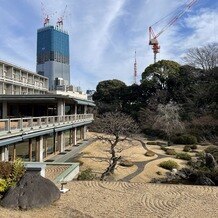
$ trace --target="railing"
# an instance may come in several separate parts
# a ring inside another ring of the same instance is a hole
[[[81,123],[79,122],[92,121],[93,119],[93,114],[79,114],[75,115],[71,115],[55,116],[33,117],[18,118],[6,119],[0,119],[0,135],[7,133],[14,133],[22,131],[27,131],[41,129],[49,127],[62,126],[60,125],[68,124]]]
[[[48,90],[48,89],[45,84],[41,86],[37,85],[34,83],[31,84],[26,81],[25,83],[22,79],[20,81],[19,79],[6,76],[0,76],[0,80],[2,81],[6,81],[16,85],[20,85],[33,88],[39,90]]]

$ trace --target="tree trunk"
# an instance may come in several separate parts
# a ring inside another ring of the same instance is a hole
[[[111,145],[111,156],[110,163],[108,167],[105,172],[101,175],[101,180],[105,180],[103,179],[111,173],[113,174],[118,161],[121,157],[122,156],[116,157],[115,147],[117,144],[119,140],[118,141],[118,137],[116,137],[116,139],[114,143],[112,144]]]
[[[122,156],[116,157],[112,159],[111,157],[111,161],[110,164],[106,170],[101,176],[100,180],[104,181],[102,180],[104,180],[106,176],[108,176],[112,173],[113,174],[118,161],[121,157]]]

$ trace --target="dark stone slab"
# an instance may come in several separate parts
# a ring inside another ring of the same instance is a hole
[[[48,160],[43,161],[45,162],[54,162],[54,160],[50,159]]]
[[[26,172],[24,175],[15,187],[9,189],[9,190],[3,197],[1,201],[1,206],[9,208],[19,209],[26,210],[33,208],[37,208],[47,206],[49,205],[60,198],[60,192],[58,188],[56,187],[54,183],[47,179],[34,172]]]

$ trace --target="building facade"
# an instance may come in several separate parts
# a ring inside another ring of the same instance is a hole
[[[44,94],[48,92],[48,78],[45,77],[20,67],[10,63],[0,60],[0,94],[14,95],[39,94]]]
[[[21,158],[26,162],[43,162],[60,153],[72,148],[72,146],[78,146],[78,142],[83,141],[86,137],[87,126],[93,121],[93,114],[90,113],[91,107],[95,106],[93,101],[89,101],[86,94],[74,91],[57,91],[50,92],[48,89],[48,78],[29,71],[25,69],[4,61],[0,61],[0,161],[13,161],[17,158]]]
[[[86,138],[87,125],[93,122],[93,114],[89,114],[89,108],[94,106],[94,102],[83,99],[78,99],[73,97],[55,94],[43,94],[35,95],[27,95],[26,96],[20,95],[0,95],[0,109],[3,119],[0,119],[0,161],[6,161],[10,160],[13,161],[17,158],[21,158],[26,162],[42,162],[56,155],[69,149],[73,146],[78,146],[78,143]]]
[[[68,33],[60,28],[52,26],[46,26],[37,30],[37,65],[36,69],[37,73],[44,76],[49,78],[49,89],[54,90],[57,85],[69,85],[70,81],[69,46],[69,37]]]

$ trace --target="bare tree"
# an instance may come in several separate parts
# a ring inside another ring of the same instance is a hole
[[[168,141],[170,142],[171,136],[176,133],[181,132],[184,128],[182,123],[180,120],[179,111],[179,107],[173,103],[171,102],[166,105],[159,104],[157,110],[158,114],[155,119],[155,124],[154,122],[153,127],[157,129],[162,130],[166,133],[168,137]]]
[[[183,58],[186,63],[192,66],[201,68],[206,71],[212,69],[218,65],[218,43],[211,43],[201,47],[190,48],[184,58]]]
[[[105,171],[101,176],[101,180],[104,180],[106,176],[110,175],[111,173],[113,174],[118,161],[118,160],[122,157],[117,155],[118,150],[120,150],[116,147],[118,143],[129,139],[130,136],[138,131],[138,127],[135,121],[129,116],[120,112],[108,112],[110,113],[106,113],[99,118],[96,118],[95,122],[94,123],[95,128],[98,132],[105,133],[98,137],[99,140],[107,141],[110,145],[110,154],[109,165]]]

